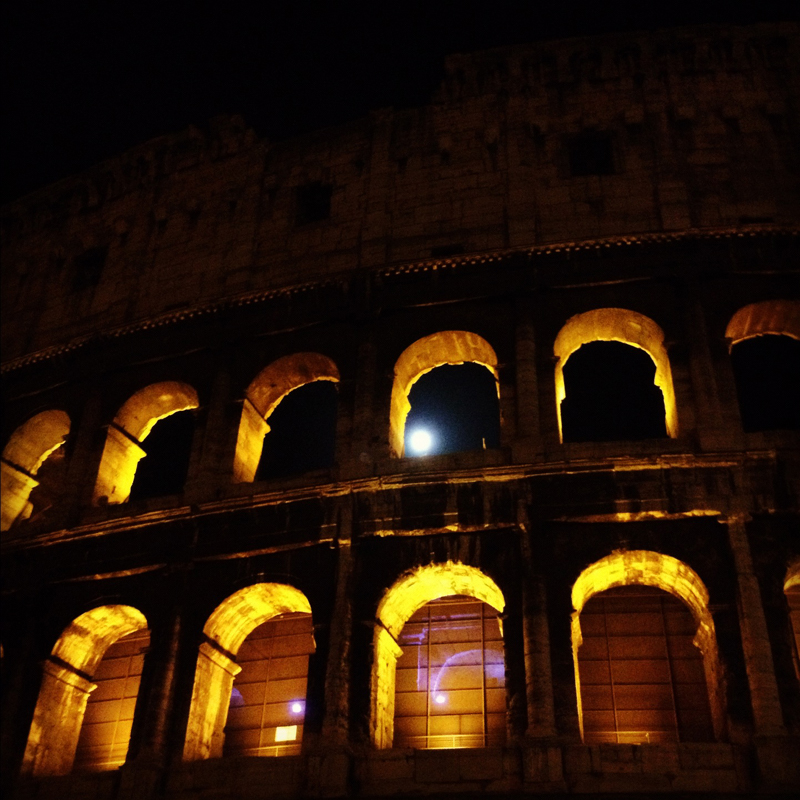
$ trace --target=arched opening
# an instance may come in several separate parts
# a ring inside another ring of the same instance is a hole
[[[403,627],[397,642],[404,653],[397,660],[395,696],[394,747],[420,749],[499,746],[505,743],[506,721],[505,672],[501,622],[497,611],[479,600],[466,596],[450,596],[431,601],[413,614]]]
[[[54,491],[58,490],[63,470],[57,469],[64,464],[56,455],[68,436],[70,429],[70,419],[64,411],[50,410],[38,414],[28,420],[14,431],[4,449],[0,463],[1,493],[0,507],[2,511],[0,530],[6,531],[19,519],[26,519],[32,514],[34,504],[29,501],[32,491],[42,483],[47,487],[50,482]],[[59,463],[54,465],[52,481],[47,480],[48,469],[42,466],[51,458]]]
[[[693,642],[696,626],[688,606],[665,591],[650,586],[630,585],[599,592],[587,602],[581,613],[582,644],[578,651],[584,743],[641,743],[710,741],[714,739],[702,655]]]
[[[319,380],[295,389],[284,396],[269,417],[270,430],[264,438],[264,444],[256,476],[258,481],[329,468],[334,465],[338,400],[338,392],[336,383],[325,380]]]
[[[146,618],[137,610],[125,605],[108,605],[92,609],[74,620],[61,636],[43,666],[43,678],[23,761],[23,772],[35,776],[64,775],[76,768],[91,770],[112,769],[124,763],[127,753],[130,731],[138,690],[142,651],[148,639]],[[90,696],[96,692],[97,696],[90,702]]]
[[[674,438],[678,433],[678,420],[670,364],[664,343],[664,333],[654,321],[643,315],[627,309],[605,308],[582,313],[570,318],[558,334],[554,346],[554,354],[558,359],[555,370],[556,397],[559,426],[562,441],[566,441],[563,414],[565,409],[563,403],[568,394],[565,379],[565,369],[575,353],[586,344],[604,342],[616,342],[644,351],[655,365],[655,373],[651,381],[654,389],[647,388],[643,390],[647,405],[655,408],[658,399],[655,390],[660,390],[664,411],[664,426],[667,435]],[[598,380],[609,383],[609,373],[600,370],[600,378],[593,376],[586,379],[590,384],[594,382],[593,393],[605,392],[605,387],[597,384]],[[627,358],[628,350],[610,350],[608,358],[615,373],[619,372],[619,367],[613,365],[621,353]],[[596,347],[585,351],[588,359],[600,351]],[[573,416],[571,399],[566,408],[568,414]],[[584,401],[576,397],[574,402],[579,405]],[[641,378],[633,383],[642,386]],[[634,365],[632,370],[645,369]],[[613,394],[614,387],[609,387],[609,391]],[[617,414],[616,418],[620,420],[623,415]],[[619,425],[625,426],[624,419]]]
[[[654,383],[656,365],[645,351],[619,342],[596,341],[585,344],[570,356],[563,370],[566,395],[561,404],[561,417],[564,442],[639,440],[666,436],[664,399],[662,392]]]
[[[400,643],[403,630],[414,615],[433,601],[456,596],[467,599],[461,609],[478,617],[477,605],[470,610],[470,599],[481,604],[480,616],[481,624],[470,626],[479,635],[485,628],[488,633],[490,654],[479,655],[484,665],[473,671],[469,679],[491,690],[499,689],[497,655],[502,649],[496,637],[500,630],[498,617],[506,603],[496,584],[478,569],[455,561],[421,567],[405,574],[387,591],[378,606],[374,639],[371,698],[371,734],[374,744],[381,749],[393,747],[394,740],[398,658],[404,657],[404,649]],[[432,736],[429,719],[440,715],[443,727],[458,728],[460,732],[451,732],[449,736],[477,735],[487,742],[501,736],[497,714],[504,716],[506,694],[493,692],[490,705],[476,708],[471,703],[480,699],[480,692],[464,685],[464,694],[453,695],[459,699],[460,706],[449,706],[455,713],[424,712],[424,723],[419,722],[421,703],[445,706],[430,695],[435,683],[426,678],[425,688],[405,699],[403,693],[417,678],[409,677],[414,668],[407,665],[422,653],[412,643],[402,667],[401,713],[403,737],[417,737],[421,723],[427,727],[426,737]],[[428,631],[428,642],[434,634],[448,636],[460,627],[457,617],[459,602],[454,601],[449,607],[456,615],[453,631],[445,624]],[[454,681],[450,692],[459,691],[458,681],[471,671],[444,670],[447,682]],[[474,746],[452,738],[448,741],[425,738],[428,746]],[[464,659],[479,658],[473,651],[482,649],[462,640]],[[439,608],[434,606],[433,614],[447,616],[448,601]],[[413,621],[409,633],[409,643],[418,632],[413,626],[418,623]],[[477,725],[481,719],[482,731],[469,730],[469,725]],[[407,746],[424,746],[417,739]],[[436,676],[443,671],[436,667]],[[484,612],[483,603],[490,607]],[[463,664],[472,668],[476,664]]]
[[[129,499],[140,462],[148,453],[144,443],[159,421],[183,411],[196,408],[199,404],[196,392],[191,386],[177,382],[163,382],[146,387],[135,394],[124,404],[109,427],[94,492],[94,502],[122,503]],[[193,427],[193,418],[184,417],[160,430],[152,450],[159,456],[153,458],[154,468],[145,472],[144,486],[147,490],[140,496],[156,496],[173,492],[176,477],[181,478],[179,492],[183,485],[191,440],[187,430]],[[170,443],[181,447],[180,451],[170,450]],[[176,431],[184,437],[174,438]]]
[[[485,368],[493,381],[495,394],[499,397],[499,387],[496,354],[486,340],[474,333],[463,331],[442,331],[416,341],[402,353],[395,364],[390,413],[390,444],[395,456],[402,457],[405,453],[407,419],[412,408],[410,396],[413,387],[423,376],[445,365],[470,365],[470,369],[461,373],[449,373],[460,377],[451,379],[446,371],[439,373],[446,386],[447,381],[462,381],[461,375],[465,375],[469,386],[480,386],[481,395],[485,394],[485,385],[473,383],[476,377],[473,373],[476,367]],[[461,405],[464,419],[468,420],[476,405],[472,397],[457,396],[460,390],[455,388],[456,396],[451,396],[451,410]],[[494,422],[486,423],[485,434],[481,434],[481,439],[494,437]],[[439,406],[445,403],[445,392],[438,401]],[[432,377],[434,389],[439,378]],[[479,421],[485,412],[479,411],[477,416]],[[486,416],[491,417],[494,411],[487,411]]]
[[[277,616],[255,628],[238,650],[236,661],[241,670],[234,679],[224,737],[223,756],[275,756],[299,754],[303,737],[309,655],[314,649],[312,618],[310,613],[290,613]]]
[[[717,645],[713,620],[708,608],[708,592],[698,575],[685,564],[672,557],[649,551],[620,551],[604,558],[584,570],[573,587],[572,638],[578,706],[582,733],[586,743],[605,742],[709,741],[720,736],[724,726]]]
[[[460,365],[438,367],[423,375],[412,385],[408,398],[410,405],[405,428],[405,453],[410,455],[439,454],[500,447],[500,413],[496,379],[492,372],[479,364],[467,363]],[[430,443],[418,439],[426,434],[430,437]]]
[[[210,616],[204,627],[205,639],[199,651],[183,758],[188,761],[219,757],[225,754],[280,755],[300,747],[305,710],[305,685],[308,655],[314,648],[311,632],[311,608],[305,596],[293,586],[273,583],[260,583],[243,588],[223,601]],[[242,680],[238,686],[233,682],[240,675]],[[226,734],[231,737],[230,745],[226,744]]]
[[[726,329],[726,338],[730,341],[732,367],[736,385],[743,428],[747,432],[780,429],[800,429],[800,345],[800,301],[773,300],[747,305],[735,313]]]
[[[251,482],[258,477],[273,477],[332,465],[335,445],[336,411],[338,395],[327,383],[338,383],[340,379],[338,369],[332,360],[318,353],[297,353],[277,360],[261,371],[248,387],[243,404],[234,460],[233,482]],[[265,447],[266,434],[270,435]],[[327,385],[318,386],[317,381]],[[274,426],[275,435],[270,434]]]

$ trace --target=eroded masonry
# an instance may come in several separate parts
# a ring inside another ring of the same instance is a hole
[[[716,27],[565,41],[450,58],[439,94],[425,108],[376,111],[365,119],[288,142],[266,143],[235,118],[162,137],[3,209],[2,670],[3,786],[17,798],[107,800],[572,794],[639,797],[688,791],[729,798],[800,787],[800,543],[799,50],[796,24],[747,27]]]

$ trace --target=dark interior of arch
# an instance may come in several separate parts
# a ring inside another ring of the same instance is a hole
[[[800,341],[784,335],[763,335],[744,340],[734,345],[731,352],[732,365],[735,377],[743,428],[748,431],[783,429],[800,429]]]
[[[66,479],[66,459],[65,446],[61,446],[52,452],[41,465],[35,476],[40,485],[33,488],[29,497],[29,501],[33,507],[30,518],[33,521],[45,515],[59,503]]]
[[[138,464],[130,495],[131,501],[182,493],[187,476],[195,424],[195,418],[192,409],[175,413],[158,421],[142,443],[143,448],[147,454]]]
[[[337,385],[332,381],[320,380],[299,387],[286,394],[267,420],[270,430],[265,437],[256,480],[263,480],[291,475],[330,467],[334,464],[338,397]]]
[[[409,438],[416,429],[427,429],[433,437],[432,455],[479,449],[500,447],[500,412],[495,377],[485,366],[473,362],[460,365],[446,365],[438,367],[427,373],[414,383],[409,394],[410,409],[406,421],[405,431],[406,453],[412,455],[409,445]]]
[[[656,367],[652,359],[644,350],[619,342],[598,341],[583,345],[569,357],[563,369],[565,393],[561,406],[563,441],[568,442],[627,440],[639,440],[666,436],[665,408],[662,392],[654,383]]]

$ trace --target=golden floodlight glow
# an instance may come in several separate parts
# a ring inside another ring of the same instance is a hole
[[[694,570],[674,557],[651,551],[616,551],[583,570],[572,588],[572,600],[574,611],[572,618],[572,642],[579,717],[583,729],[578,651],[583,641],[580,624],[580,613],[588,600],[597,593],[619,586],[644,585],[659,588],[675,596],[688,606],[698,626],[694,643],[702,653],[715,731],[718,737],[724,726],[723,699],[720,695],[719,662],[714,622],[708,607],[709,596],[707,588]]]
[[[90,680],[108,647],[123,636],[148,627],[146,617],[137,609],[123,605],[108,605],[92,609],[75,619],[65,630],[53,648],[51,658],[44,663],[42,683],[34,714],[23,761],[23,773],[36,776],[62,775],[71,772],[89,694],[97,687]]]
[[[270,429],[267,420],[284,397],[293,390],[309,383],[321,380],[340,382],[339,370],[331,359],[318,353],[304,352],[280,358],[261,371],[248,387],[243,405],[234,459],[233,482],[252,482],[255,478],[263,447],[263,439]]]
[[[241,670],[234,659],[245,639],[258,626],[278,615],[294,612],[311,613],[311,607],[306,597],[297,589],[288,585],[272,583],[260,583],[243,588],[227,598],[216,608],[207,621],[203,631],[208,640],[200,644],[184,749],[184,760],[189,761],[220,757],[223,751],[224,731],[234,679]]]
[[[738,342],[755,336],[771,334],[789,336],[800,341],[800,300],[771,300],[748,305],[738,310],[731,319],[725,331],[725,336],[731,347]]]
[[[104,496],[110,504],[123,503],[128,499],[135,476],[138,463],[146,454],[140,445],[159,420],[178,412],[199,407],[197,392],[187,384],[176,382],[163,382],[148,386],[134,394],[120,409],[109,428],[94,491],[93,499],[96,504]]]
[[[561,404],[566,395],[563,373],[564,366],[571,355],[582,345],[597,341],[615,341],[636,347],[647,352],[656,365],[654,382],[661,390],[665,404],[667,434],[674,439],[678,434],[677,410],[669,359],[664,344],[664,333],[654,321],[643,315],[627,309],[603,308],[576,315],[570,318],[558,334],[554,346],[554,353],[558,360],[555,368],[556,402],[560,436],[563,443],[563,430],[561,416]]]
[[[496,354],[490,344],[477,334],[465,331],[442,331],[418,340],[403,351],[395,365],[390,408],[390,445],[395,455],[401,458],[404,454],[405,424],[410,408],[408,396],[412,386],[421,376],[440,366],[476,363],[483,365],[493,374],[499,395],[499,385]]]
[[[39,483],[34,477],[45,460],[64,443],[70,430],[70,418],[64,411],[50,410],[36,414],[16,429],[3,450],[0,466],[0,510],[0,530],[7,531],[18,518],[27,516],[30,512],[28,500],[31,491]]]
[[[435,599],[453,595],[469,596],[486,603],[501,614],[505,606],[503,594],[493,580],[477,569],[459,562],[450,561],[417,568],[403,575],[385,593],[378,606],[374,631],[370,726],[371,737],[376,747],[383,749],[391,748],[393,740],[396,662],[402,651],[396,641],[407,620],[420,608]]]

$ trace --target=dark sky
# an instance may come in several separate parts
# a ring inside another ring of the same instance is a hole
[[[651,29],[707,22],[747,22],[791,19],[797,4],[788,0],[716,3],[681,0],[660,4],[649,1],[501,0],[408,0],[256,2],[185,0],[59,0],[6,0],[2,7],[2,51],[3,203],[66,176],[155,136],[203,123],[219,113],[239,113],[261,136],[275,140],[362,116],[372,108],[423,104],[439,81],[444,55],[509,44],[623,30]]]

